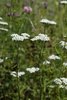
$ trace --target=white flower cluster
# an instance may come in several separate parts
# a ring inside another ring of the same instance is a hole
[[[2,28],[0,28],[1,31],[5,31],[8,32],[8,29]]]
[[[31,39],[31,41],[41,40],[42,41],[50,41],[50,38],[45,34],[41,34],[40,32],[40,34]]]
[[[6,25],[7,27],[8,23],[3,21],[2,17],[0,17],[0,25]],[[1,32],[2,31],[6,31],[7,33],[8,29],[4,28],[2,27],[4,26],[0,27]]]
[[[67,85],[67,78],[61,77],[63,78],[58,78],[54,79],[54,82],[59,85],[62,84]]]
[[[54,79],[55,84],[59,85],[59,88],[63,88],[67,89],[67,78],[61,77],[63,78],[58,78]]]
[[[47,19],[43,19],[39,21],[42,22],[40,23],[51,25],[55,25],[58,24],[54,21],[52,21]]]
[[[48,57],[50,60],[58,60],[62,59],[58,56],[53,54]]]
[[[33,67],[32,68],[28,68],[25,70],[31,73],[34,73],[40,70],[39,69],[38,67]]]
[[[0,58],[0,63],[3,63],[4,59]]]
[[[67,4],[67,1],[65,0],[59,2],[62,4]]]
[[[25,72],[18,72],[18,73],[14,71],[13,70],[10,74],[15,77],[19,76],[17,77],[19,77],[25,74]]]
[[[9,75],[12,75],[14,77],[18,77],[19,78],[21,76],[25,75],[25,72],[23,71],[18,72],[14,71],[13,71],[9,73],[11,74]],[[26,68],[26,72],[27,71],[30,73],[34,73],[40,70],[39,69],[38,67],[32,67],[30,68]]]
[[[60,45],[64,48],[67,49],[67,42],[63,41],[60,41]]]
[[[63,62],[63,66],[67,66],[67,62]]]
[[[50,61],[46,60],[43,62],[43,65],[49,65],[50,63]]]
[[[6,22],[0,21],[0,24],[3,25],[8,25],[8,23]]]
[[[11,37],[12,37],[12,41],[24,41],[25,39],[29,39],[30,35],[26,33],[21,33],[21,35],[16,34],[12,34]]]
[[[54,82],[58,85],[61,85],[62,83],[61,79],[57,78],[55,80],[54,78]]]

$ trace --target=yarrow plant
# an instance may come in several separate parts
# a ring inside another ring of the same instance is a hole
[[[45,34],[40,33],[40,34],[31,39],[31,41],[35,41],[39,40],[43,41],[47,42],[45,41],[50,41],[50,38]]]
[[[8,23],[2,20],[4,19],[1,17],[0,18],[0,31],[4,31],[8,32],[8,29],[3,26],[8,26]]]
[[[40,70],[39,69],[38,67],[30,67],[32,68],[28,68],[25,70],[31,73],[34,73]]]
[[[29,39],[30,35],[29,35],[26,33],[21,33],[21,35],[16,34],[12,34],[11,37],[12,37],[12,41],[24,41],[25,39]]]
[[[63,62],[63,66],[67,66],[67,62]]]
[[[64,48],[67,49],[67,42],[63,41],[60,41],[60,45]]]
[[[46,60],[43,62],[43,65],[49,65],[50,63],[50,61]]]
[[[54,25],[58,24],[54,21],[46,19],[44,19],[40,20],[41,23],[50,25]]]
[[[61,4],[67,4],[67,1],[65,0],[60,1]]]
[[[25,72],[19,72],[17,73],[16,71],[13,71],[9,73],[14,77],[19,77],[25,75]]]
[[[61,77],[63,78],[58,78],[54,79],[55,84],[59,85],[59,88],[62,88],[67,89],[67,78]]]
[[[67,15],[66,10],[67,12],[67,6],[66,8],[67,1],[65,0],[59,0],[61,1],[55,0],[29,0],[19,0],[0,0],[0,48],[0,100],[67,100],[67,52],[67,33],[66,35],[67,29]]]
[[[53,54],[49,56],[48,59],[53,60],[58,60],[62,59],[58,56]]]

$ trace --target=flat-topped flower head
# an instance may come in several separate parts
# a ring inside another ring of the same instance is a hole
[[[58,24],[54,21],[46,19],[44,19],[40,20],[41,23],[50,25],[54,25]]]
[[[58,85],[61,85],[62,83],[61,79],[57,78],[55,80],[54,78],[54,82]]]
[[[0,28],[0,31],[4,31],[8,32],[8,29],[4,28]]]
[[[12,34],[11,37],[12,37],[12,41],[24,41],[25,39],[29,39],[30,36],[28,34],[24,33],[20,34],[22,35],[14,34]]]
[[[50,38],[45,34],[41,34],[40,32],[40,34],[31,39],[31,41],[35,41],[39,40],[44,41],[50,41]]]
[[[65,41],[60,41],[61,46],[65,47],[63,46],[65,46]]]
[[[12,41],[23,41],[24,39],[22,36],[18,35],[13,37],[12,36]]]
[[[63,0],[59,2],[62,4],[67,4],[67,0]]]
[[[43,65],[49,65],[50,63],[50,61],[46,60],[43,62]]]
[[[59,79],[61,79],[62,80],[63,84],[67,85],[67,78],[63,77]]]
[[[53,54],[48,57],[50,60],[60,60],[60,57],[56,55]]]
[[[67,62],[63,62],[63,66],[67,66]]]
[[[12,36],[10,37],[15,37],[19,35],[15,33],[10,35]]]
[[[26,33],[21,33],[21,35],[26,37],[30,37],[30,35]]]
[[[40,70],[39,69],[38,67],[33,67],[32,68],[28,68],[25,70],[31,73],[34,73]]]
[[[67,78],[63,77],[62,78],[58,78],[54,79],[54,82],[59,85],[63,85],[61,84],[66,85],[67,85]]]
[[[8,23],[3,21],[0,21],[0,25],[8,25]]]
[[[17,73],[16,71],[12,71],[10,74],[15,77],[19,77],[24,75],[26,73],[24,72],[19,72]]]
[[[53,82],[57,85],[59,86],[59,88],[67,89],[67,78],[63,77],[61,78],[55,78]]]
[[[63,41],[60,41],[60,45],[64,48],[67,49],[67,42]]]

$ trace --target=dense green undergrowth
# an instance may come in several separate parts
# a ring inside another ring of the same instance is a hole
[[[0,0],[0,100],[67,100],[67,12],[67,4],[61,4],[59,0],[5,0]],[[43,19],[48,19],[48,21],[46,20],[45,22],[41,22],[42,20]],[[29,10],[29,11],[26,10],[30,9]],[[28,8],[23,8],[26,7]]]

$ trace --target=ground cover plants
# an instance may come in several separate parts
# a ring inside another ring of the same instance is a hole
[[[0,100],[67,100],[67,1],[55,0],[0,0]]]

